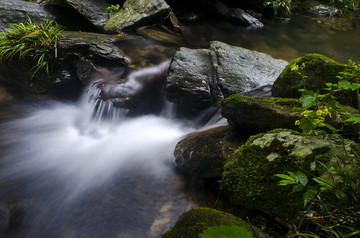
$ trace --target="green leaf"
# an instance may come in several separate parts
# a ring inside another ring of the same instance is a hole
[[[291,193],[300,192],[304,190],[304,186],[299,184],[297,185],[295,185],[292,190]]]
[[[317,127],[317,124],[315,120],[314,119],[306,118],[302,118],[301,117],[300,122],[299,128],[306,134],[310,133],[309,132]]]
[[[312,191],[306,191],[303,195],[304,206],[305,208],[307,204],[315,198],[316,195],[317,194]]]
[[[305,91],[301,97],[300,96],[299,100],[301,103],[303,108],[306,109],[310,108],[312,106],[316,105],[317,101],[317,98],[315,92],[311,91]]]
[[[219,225],[221,226],[216,226],[210,227],[203,231],[199,236],[199,238],[232,238],[236,237],[247,238],[255,238],[252,232],[250,231],[244,226],[230,225],[232,226]]]
[[[299,171],[296,173],[296,177],[299,183],[300,182],[302,185],[306,186],[308,182],[308,180],[307,176],[303,173]]]

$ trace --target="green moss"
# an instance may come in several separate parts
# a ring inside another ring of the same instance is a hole
[[[305,87],[309,90],[313,90],[315,91],[324,87],[325,87],[325,83],[329,82],[333,83],[339,81],[336,77],[340,72],[345,70],[346,65],[337,62],[323,55],[319,54],[311,53],[299,58],[292,60],[285,68],[282,73],[279,77],[275,82],[273,86],[273,95],[281,97],[299,97],[301,93],[297,90]],[[295,64],[299,66],[305,65],[305,67],[297,70],[291,70],[291,67]],[[301,75],[308,77],[304,81]],[[283,92],[284,89],[287,92]]]
[[[322,141],[313,141],[319,143],[319,149],[316,147],[306,150],[310,145],[299,147],[303,144],[309,143],[301,139],[300,133],[289,130],[278,129],[269,132],[253,136],[242,146],[235,152],[233,161],[227,163],[224,167],[223,179],[221,183],[222,188],[232,204],[238,206],[243,206],[264,211],[276,217],[292,220],[296,219],[303,206],[302,198],[297,194],[291,194],[291,186],[278,186],[279,179],[274,175],[278,173],[284,173],[287,171],[297,171],[301,168],[309,170],[311,164],[314,160],[323,160],[316,155],[323,154],[330,150],[328,145],[321,144]],[[309,153],[315,151],[316,149],[316,153]]]
[[[251,226],[246,222],[241,219],[234,216],[228,213],[223,212],[208,208],[195,208],[183,213],[178,220],[174,226],[164,234],[163,233],[162,238],[197,238],[203,231],[209,227],[223,225],[227,225],[229,226],[234,224],[240,226],[244,226],[253,232],[256,237],[269,237],[259,230],[258,228]]]

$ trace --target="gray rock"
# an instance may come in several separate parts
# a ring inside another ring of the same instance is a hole
[[[36,23],[41,23],[45,18],[49,20],[53,18],[51,14],[41,6],[39,4],[20,0],[0,0],[0,31],[8,28],[8,23],[15,23],[26,22],[28,21],[27,16],[29,16],[32,21]]]
[[[98,29],[102,29],[108,20],[108,16],[106,12],[105,13],[106,8],[110,6],[110,4],[103,0],[48,0],[45,6],[49,7],[56,6],[67,8],[71,14],[77,13]],[[63,17],[60,14],[59,18]]]
[[[317,1],[307,1],[305,4],[305,10],[311,14],[318,17],[335,17],[340,15],[341,13],[341,11],[337,8],[333,6],[327,4],[321,3]]]
[[[211,89],[210,89],[213,79],[212,61],[211,56],[211,51],[206,49],[190,49],[182,47],[176,53],[169,68],[165,86],[165,94],[169,101],[174,102],[187,109],[193,112],[204,109],[213,103]]]
[[[232,94],[236,94],[246,92],[273,82],[281,73],[288,64],[288,62],[284,60],[276,59],[267,54],[238,47],[229,45],[218,41],[214,41],[210,43],[210,49],[215,51],[217,63],[214,62],[216,70],[216,78],[218,79],[218,83],[225,97],[226,97]]]
[[[113,32],[125,30],[130,28],[134,28],[152,23],[159,23],[162,19],[168,15],[170,11],[170,7],[165,1],[161,0],[127,0],[119,11],[107,21],[106,25],[104,26],[104,30],[109,32]]]
[[[251,90],[271,83],[277,78],[288,63],[283,60],[274,59],[269,55],[262,53],[245,49],[240,47],[231,46],[221,42],[215,41],[210,43],[210,49],[194,49],[180,48],[176,53],[171,63],[165,87],[165,94],[168,100],[177,103],[181,108],[186,108],[189,113],[193,114],[211,105],[215,105],[219,106],[222,99],[232,94],[244,93]]]
[[[177,144],[174,152],[176,165],[180,170],[192,175],[203,178],[221,178],[225,163],[229,162],[234,152],[243,142],[242,140],[232,135],[233,133],[229,126],[223,126],[190,134],[179,142]]]

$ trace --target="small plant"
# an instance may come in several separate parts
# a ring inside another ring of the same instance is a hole
[[[120,10],[120,5],[118,4],[114,5],[112,4],[111,6],[106,9],[106,13],[108,13],[108,16],[109,18],[115,14]]]
[[[334,4],[339,6],[343,8],[346,8],[350,10],[357,10],[359,3],[357,0],[329,0],[330,5],[331,4]]]
[[[24,61],[28,60],[34,62],[32,69],[33,72],[32,77],[41,69],[45,69],[46,73],[49,74],[49,61],[57,58],[57,42],[63,30],[63,27],[59,25],[53,20],[49,21],[45,19],[41,24],[34,24],[28,16],[28,23],[23,23],[11,24],[9,29],[0,33],[0,60],[9,62],[10,64],[13,60],[18,61]]]
[[[265,8],[269,6],[272,10],[274,15],[277,16],[289,16],[291,12],[291,0],[269,0],[264,3]]]

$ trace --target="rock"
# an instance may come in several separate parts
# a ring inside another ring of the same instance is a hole
[[[231,46],[221,42],[215,41],[210,43],[210,49],[189,49],[182,47],[176,53],[171,63],[165,87],[165,94],[169,101],[177,103],[181,108],[185,108],[190,114],[195,114],[211,105],[215,105],[219,106],[222,99],[232,94],[243,93],[268,84],[274,81],[289,62],[282,60],[274,59],[270,56],[266,54],[249,50],[239,47]]]
[[[228,7],[220,1],[216,1],[215,6],[214,6],[218,14],[224,17],[228,20],[232,22],[247,26],[254,28],[262,28],[264,25],[260,21],[243,10],[239,8],[232,8]]]
[[[255,226],[251,225],[239,218],[232,215],[228,213],[208,208],[203,208],[195,208],[181,214],[178,220],[174,226],[160,237],[165,238],[177,238],[181,237],[192,238],[198,238],[201,233],[205,230],[210,227],[224,225],[226,226],[235,225],[242,227],[246,227],[248,231],[251,231],[255,237],[259,237],[263,238],[270,237]]]
[[[210,43],[210,49],[216,53],[216,62],[212,62],[215,65],[217,82],[221,90],[225,97],[235,94],[246,92],[273,82],[280,74],[288,63],[287,61],[272,58],[270,55],[259,52],[253,51],[239,47],[231,46],[218,41],[214,41]]]
[[[108,14],[104,11],[111,5],[107,1],[101,0],[48,0],[45,5],[46,6],[51,9],[54,14],[60,19],[66,18],[66,15],[69,15],[73,19],[79,15],[89,23],[99,30],[102,30],[108,19]],[[57,11],[53,8],[58,8],[61,7],[61,11]],[[74,21],[73,24],[77,24]]]
[[[236,95],[232,95],[224,100],[221,105],[221,112],[224,117],[227,118],[229,123],[243,132],[249,132],[250,134],[254,134],[278,128],[287,128],[295,130],[298,130],[298,126],[296,126],[294,122],[300,119],[300,114],[302,111],[302,107],[298,100],[294,99],[289,99],[266,97],[253,97]]]
[[[150,38],[157,41],[168,44],[181,45],[185,44],[184,43],[182,37],[181,37],[177,35],[162,31],[158,29],[155,29],[151,27],[144,27],[140,28],[136,31],[142,36],[148,38]]]
[[[339,79],[336,77],[347,68],[345,64],[339,63],[321,54],[307,54],[305,56],[292,60],[283,71],[273,84],[272,91],[272,95],[275,97],[279,97],[296,98],[301,96],[301,92],[298,90],[305,88],[309,90],[324,92],[322,89],[326,87],[326,83],[336,83]],[[343,94],[339,100],[344,104],[356,106],[356,96],[354,92],[352,93],[340,92]],[[299,68],[295,70],[290,69],[295,65],[299,66]],[[352,82],[359,82],[360,78],[354,78]]]
[[[305,6],[304,5],[305,11],[306,11],[312,15],[319,17],[335,17],[340,15],[341,13],[341,11],[337,8],[333,6],[328,5],[320,2],[311,0],[312,1],[306,1]]]
[[[253,136],[241,147],[234,153],[234,160],[226,164],[224,168],[223,178],[221,185],[225,194],[233,205],[261,210],[275,217],[278,217],[286,220],[293,221],[300,216],[300,212],[303,208],[303,200],[301,195],[295,193],[291,193],[292,186],[278,186],[279,178],[274,174],[282,174],[288,171],[292,172],[303,171],[311,171],[313,176],[318,176],[323,167],[320,163],[325,164],[331,160],[338,161],[338,155],[344,154],[348,154],[347,160],[342,160],[341,164],[345,166],[349,161],[354,159],[356,155],[353,150],[359,153],[359,147],[352,142],[331,137],[309,136],[303,136],[293,131],[281,130],[276,130]]]
[[[43,22],[45,18],[49,20],[53,18],[51,14],[37,3],[28,2],[21,0],[0,0],[0,31],[6,30],[9,23],[13,23],[28,22],[27,16],[29,16],[31,20],[35,23],[39,23]]]
[[[75,53],[80,57],[84,57],[92,61],[95,65],[99,65],[109,67],[122,67],[128,64],[129,60],[123,53],[115,44],[122,41],[133,39],[139,39],[139,37],[125,36],[120,36],[114,35],[110,36],[106,34],[90,33],[85,32],[81,32],[65,31],[63,33],[63,37],[59,39],[58,45],[59,51],[64,55],[71,53]]]
[[[167,70],[170,62],[166,61],[158,65],[138,70],[131,73],[124,78],[115,78],[99,82],[98,86],[101,91],[101,99],[107,101],[111,101],[114,106],[134,110],[139,106],[142,108],[142,111],[147,110],[151,111],[156,109],[157,107],[161,107],[162,95],[162,89],[166,75]]]
[[[210,106],[213,103],[211,90],[210,88],[213,83],[213,74],[211,64],[211,51],[206,49],[190,49],[182,47],[175,54],[170,65],[165,85],[165,95],[169,101],[177,103],[181,107],[189,111],[193,114]]]
[[[232,130],[227,126],[222,126],[207,130],[193,133],[187,136],[177,144],[174,152],[176,165],[178,168],[186,173],[203,178],[221,178],[224,165],[231,159],[234,152],[244,141],[233,135]]]
[[[104,27],[104,30],[110,32],[115,32],[129,29],[133,29],[140,26],[148,25],[152,23],[159,23],[162,19],[168,15],[171,10],[169,6],[165,1],[161,0],[127,0],[119,11],[113,16],[109,19]]]

